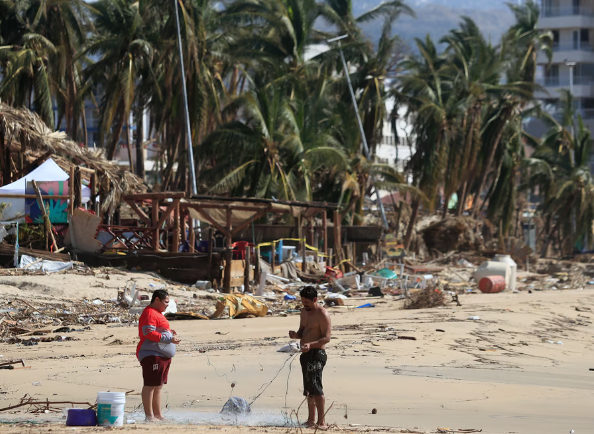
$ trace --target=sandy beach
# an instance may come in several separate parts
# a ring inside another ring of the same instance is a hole
[[[438,428],[481,430],[488,434],[517,433],[525,434],[591,432],[590,406],[594,384],[592,368],[593,337],[591,327],[594,291],[590,289],[509,294],[471,294],[460,296],[461,308],[452,303],[440,309],[402,310],[402,301],[375,300],[375,308],[353,309],[361,300],[348,300],[353,307],[330,308],[334,336],[328,348],[329,361],[323,376],[328,405],[332,404],[327,421],[344,430],[359,431],[374,427],[400,432],[438,432]],[[98,391],[134,391],[127,396],[127,420],[137,422],[123,428],[151,432],[217,429],[230,433],[289,425],[287,415],[298,409],[303,400],[300,368],[298,358],[275,351],[289,342],[287,332],[298,327],[298,315],[249,319],[170,322],[182,339],[163,394],[171,427],[144,425],[140,408],[141,371],[134,355],[137,341],[137,328],[125,325],[93,325],[87,330],[68,334],[79,341],[41,343],[32,347],[15,344],[0,344],[2,360],[25,359],[30,369],[2,371],[0,408],[15,404],[25,395],[44,400],[94,402]],[[114,276],[101,287],[93,287],[98,278],[91,276],[54,275],[5,277],[0,284],[2,294],[52,298],[53,290],[57,297],[114,297],[114,291],[132,276]],[[36,415],[14,410],[0,413],[0,433],[27,432],[71,432],[59,415]],[[226,419],[218,413],[229,396],[240,396],[250,401],[261,394],[253,404],[253,415],[241,420]],[[148,290],[155,277],[136,273],[132,277]],[[173,298],[193,297],[189,291],[172,290]],[[17,420],[51,425],[9,425]],[[220,426],[216,425],[250,425],[254,427]],[[302,406],[300,416],[302,420],[306,411]],[[402,336],[417,340],[398,339]]]

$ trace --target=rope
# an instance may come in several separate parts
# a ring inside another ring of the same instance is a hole
[[[287,364],[287,362],[291,361],[290,367],[293,361],[294,361],[295,357],[298,353],[294,353],[296,354],[291,354],[285,361],[279,370],[272,379],[269,383],[265,383],[261,386],[259,390],[261,390],[259,394],[255,396],[250,404],[250,406],[259,398],[274,381]],[[287,381],[287,391],[286,395],[288,394],[288,378]],[[289,370],[289,375],[290,377],[291,370]],[[285,403],[286,401],[286,397],[285,398]],[[262,387],[264,387],[263,391]]]

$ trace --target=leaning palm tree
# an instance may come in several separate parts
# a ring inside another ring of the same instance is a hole
[[[542,208],[546,221],[543,246],[540,255],[545,256],[551,241],[556,234],[561,242],[560,247],[573,245],[581,238],[585,238],[591,246],[593,240],[592,235],[592,225],[594,221],[594,181],[589,169],[590,141],[590,132],[584,125],[581,116],[577,114],[577,128],[574,127],[574,114],[572,96],[566,91],[561,98],[561,114],[560,121],[545,114],[545,118],[550,127],[549,131],[544,135],[531,158],[525,161],[527,168],[531,169],[526,185],[531,187],[538,186],[544,197]]]
[[[51,81],[49,68],[50,60],[57,52],[56,47],[46,38],[40,34],[28,33],[22,37],[22,47],[8,46],[0,47],[0,56],[7,66],[4,77],[0,85],[0,97],[13,106],[23,106],[38,112],[42,120],[49,126],[53,127],[54,123],[52,96],[56,91],[55,85]]]
[[[132,0],[100,0],[95,4],[94,19],[97,33],[89,42],[82,54],[86,56],[100,55],[100,59],[86,67],[85,74],[104,93],[100,104],[102,137],[107,137],[106,155],[111,161],[115,156],[123,127],[126,123],[126,133],[129,137],[129,124],[130,114],[135,98],[135,90],[139,69],[150,67],[154,48],[143,38],[144,24],[140,9],[140,3]]]

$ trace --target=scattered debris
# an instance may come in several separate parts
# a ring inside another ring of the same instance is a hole
[[[446,305],[445,293],[439,288],[438,288],[436,283],[432,283],[425,288],[417,292],[414,292],[406,302],[403,309],[421,309],[432,308]]]

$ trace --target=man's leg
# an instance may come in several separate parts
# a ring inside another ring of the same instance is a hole
[[[154,388],[153,401],[152,407],[153,411],[154,417],[159,420],[164,420],[164,418],[161,413],[161,391],[163,386],[162,385]]]
[[[316,405],[314,397],[309,396],[307,397],[308,411],[308,419],[305,426],[312,427],[315,425],[315,419]]]
[[[148,386],[144,386],[141,393],[142,399],[145,415],[147,421],[154,421],[155,417],[153,411],[153,393],[156,387]]]
[[[315,403],[315,407],[317,408],[318,417],[318,421],[317,422],[318,428],[322,429],[327,428],[326,422],[325,419],[325,397],[324,395],[314,396]]]

